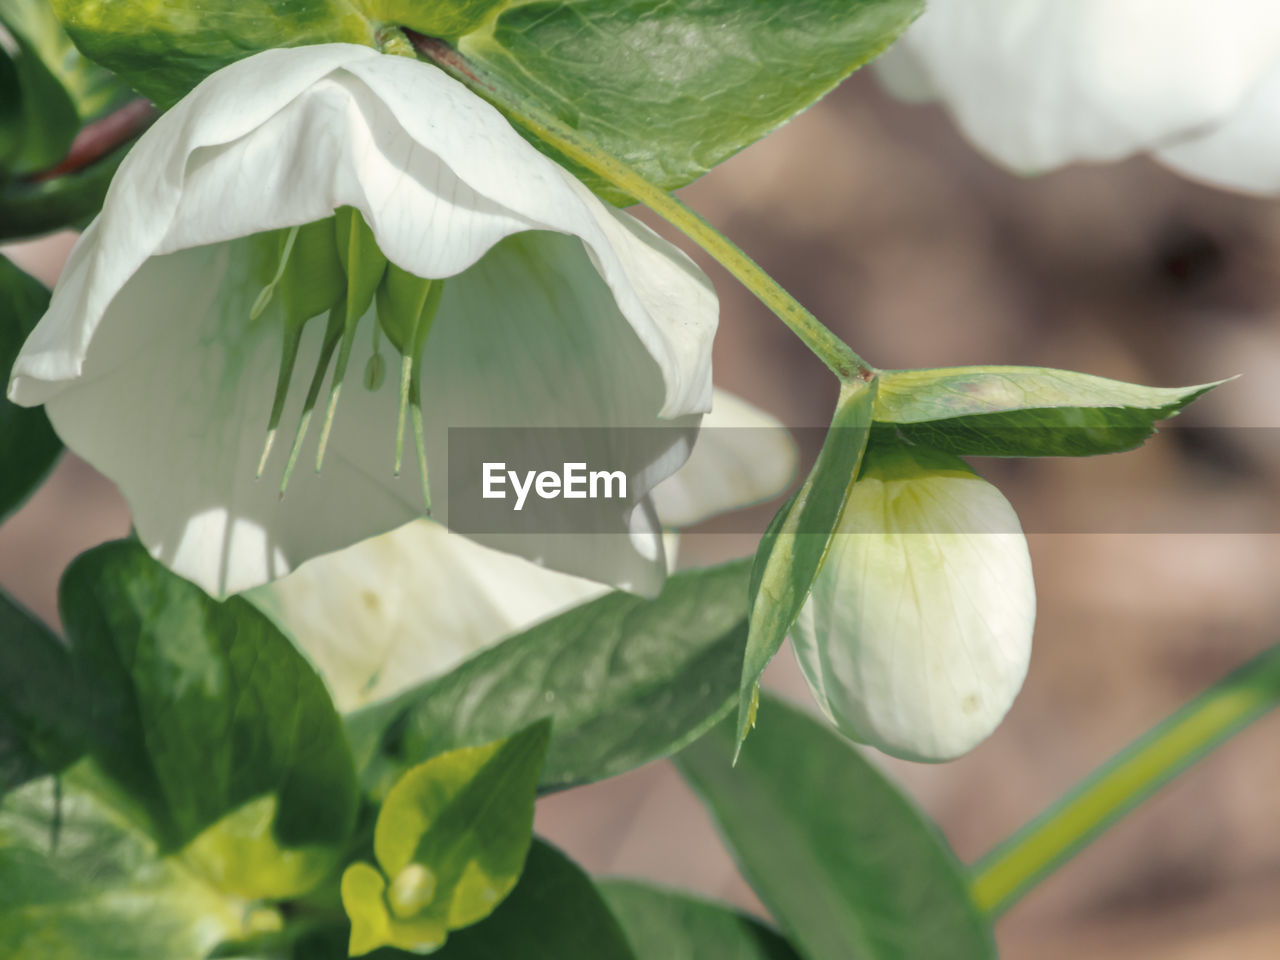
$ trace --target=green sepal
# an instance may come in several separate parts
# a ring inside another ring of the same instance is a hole
[[[267,0],[111,0],[54,0],[81,49],[122,76],[163,107],[172,104],[211,72],[254,52],[279,47],[343,41],[391,49],[401,26],[447,42],[463,59],[462,77],[483,74],[503,89],[504,106],[519,129],[521,112],[546,114],[667,190],[685,185],[816,102],[853,71],[885,50],[923,9],[923,0],[793,0],[785,4],[714,0],[677,4],[662,0],[452,0],[427,4],[404,0],[300,0],[283,9]],[[581,169],[575,171],[599,194],[621,204],[627,198],[602,180]],[[524,133],[539,147],[535,132]]]
[[[877,391],[877,381],[852,380],[843,383],[829,431],[812,470],[796,494],[776,514],[757,548],[751,576],[749,630],[739,689],[737,728],[739,745],[745,739],[754,723],[760,677],[801,611],[820,570],[841,517],[848,494],[857,477],[870,432],[873,404]]]

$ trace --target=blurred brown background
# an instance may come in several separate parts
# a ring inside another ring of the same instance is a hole
[[[863,73],[808,113],[685,191],[685,199],[741,245],[871,362],[883,368],[1018,362],[1063,367],[1163,386],[1246,375],[1198,403],[1184,422],[1233,427],[1280,427],[1280,204],[1198,188],[1142,160],[1021,180],[990,166],[962,141],[940,110],[895,104]],[[1280,635],[1280,535],[1236,533],[1036,534],[1030,537],[1041,605],[1028,684],[1003,728],[972,755],[941,767],[885,763],[941,824],[963,860],[977,857],[1129,740]],[[1012,909],[998,928],[1003,957],[1019,958],[1276,958],[1280,952],[1280,726],[1279,713],[1254,726],[1186,775]],[[1141,451],[1092,460],[980,464],[1027,517],[1126,516],[1147,510],[1209,530],[1280,530],[1280,430],[1217,431],[1210,442],[1159,442]],[[758,909],[702,810],[665,763],[546,800],[540,805],[538,828],[595,872],[643,875]],[[0,583],[50,621],[60,569],[83,548],[127,531],[128,517],[115,490],[81,462],[66,456],[44,489],[0,530]],[[723,297],[716,380],[795,426],[825,425],[835,386],[791,334],[724,274],[701,258]],[[696,563],[749,552],[754,542],[746,535],[695,534],[685,538],[683,562]],[[50,280],[68,244],[56,237],[17,256]],[[788,651],[771,667],[770,682],[799,700],[808,698]]]

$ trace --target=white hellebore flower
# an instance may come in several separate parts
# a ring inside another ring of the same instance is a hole
[[[504,638],[608,591],[601,583],[549,570],[451,533],[434,521],[424,519],[338,552],[311,560],[289,575],[247,595],[289,634],[326,679],[339,710],[347,712],[393,695],[447,671],[461,661]],[[788,434],[777,421],[732,395],[717,390],[712,412],[705,418],[697,446],[687,463],[653,492],[660,518],[667,526],[689,526],[712,515],[764,500],[782,492],[794,476],[798,456]]]
[[[1186,175],[1228,188],[1267,193],[1280,191],[1280,5],[1271,0],[1066,0],[931,0],[924,14],[877,64],[889,88],[907,99],[944,101],[967,136],[997,161],[1021,172],[1041,172],[1075,161],[1112,161],[1146,150]]]
[[[433,66],[354,45],[332,44],[263,52],[211,75],[145,133],[121,166],[100,214],[80,239],[44,316],[14,365],[8,396],[20,405],[44,404],[63,441],[121,487],[139,535],[155,557],[217,596],[243,590],[284,575],[305,560],[389,530],[426,513],[426,463],[434,480],[445,478],[448,427],[676,427],[628,433],[620,464],[647,491],[679,467],[711,402],[711,344],[718,312],[714,291],[688,258],[632,218],[600,202],[581,183],[525,142],[497,111]],[[548,566],[637,590],[655,591],[665,574],[660,528],[647,495],[634,511],[619,509],[607,536],[522,536],[492,541]],[[434,513],[447,515],[447,489],[434,485]]]
[[[790,634],[798,660],[818,704],[845,734],[901,758],[923,761],[948,761],[970,750],[992,732],[1010,708],[1028,670],[1035,611],[1035,594],[1027,545],[1014,510],[1000,492],[951,455],[876,437],[868,448],[859,480],[852,487],[840,526],[808,600]]]

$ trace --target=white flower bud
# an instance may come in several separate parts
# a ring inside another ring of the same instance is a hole
[[[868,449],[860,478],[852,488],[839,529],[807,603],[791,633],[796,655],[817,701],[843,733],[895,756],[920,761],[946,761],[969,751],[992,732],[1010,708],[1028,667],[1035,611],[1035,597],[1028,549],[1014,510],[1001,493],[954,456],[877,437]]]

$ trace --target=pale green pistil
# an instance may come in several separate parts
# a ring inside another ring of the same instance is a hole
[[[383,334],[402,358],[399,408],[393,464],[396,476],[401,470],[406,412],[412,408],[425,508],[430,510],[420,386],[421,356],[443,291],[443,281],[419,278],[386,261],[361,215],[351,208],[341,208],[333,218],[260,236],[263,287],[251,310],[250,320],[257,321],[274,302],[283,331],[280,367],[257,477],[261,477],[269,460],[292,381],[297,354],[306,325],[323,314],[327,318],[319,358],[307,388],[302,411],[281,481],[280,492],[283,497],[306,435],[326,376],[337,355],[317,451],[316,470],[321,470],[357,328],[372,304],[375,308],[372,355],[364,372],[364,386],[377,391],[385,378],[386,363],[379,349]]]

